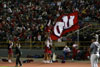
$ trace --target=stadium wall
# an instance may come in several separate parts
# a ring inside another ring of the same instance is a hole
[[[36,55],[43,56],[44,52],[44,50],[42,49],[38,50],[30,49],[21,49],[22,53],[22,57],[26,57],[28,55],[35,56]],[[7,57],[8,55],[8,50],[6,49],[0,49],[0,57]],[[54,52],[58,55],[63,55],[62,50],[57,50]],[[15,55],[14,54],[14,56],[15,56]]]

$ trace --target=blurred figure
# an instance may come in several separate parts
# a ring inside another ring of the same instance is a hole
[[[13,42],[9,40],[8,49],[8,62],[11,63],[12,62],[13,52],[12,48],[13,46]]]
[[[52,47],[52,42],[50,38],[47,38],[46,43],[45,41],[46,46],[45,44],[45,49],[44,53],[45,51],[44,58],[44,63],[52,63],[51,57],[52,53],[51,49]]]
[[[57,62],[57,58],[56,60],[57,56],[56,53],[53,53],[52,60],[52,62]]]
[[[78,48],[78,44],[75,42],[72,46],[72,54],[73,52],[72,57],[72,61],[76,59]]]
[[[15,48],[16,60],[16,67],[18,67],[18,63],[21,67],[22,65],[20,58],[22,54],[20,48],[21,47],[19,43],[17,43],[15,44]]]
[[[85,59],[89,59],[90,58],[90,54],[89,49],[90,48],[84,49],[86,50]]]
[[[90,59],[91,63],[91,67],[98,67],[98,63],[99,55],[100,45],[98,41],[95,40],[97,39],[93,39],[91,40],[92,42],[90,48],[90,52],[91,56]]]
[[[69,47],[66,45],[63,50],[64,58],[64,62],[66,60],[68,56],[71,51]]]

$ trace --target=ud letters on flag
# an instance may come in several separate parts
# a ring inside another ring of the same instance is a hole
[[[53,28],[53,31],[50,36],[52,40],[56,40],[62,36],[63,35],[67,33],[78,29],[79,28],[78,21],[78,12],[74,12],[69,14],[64,14],[58,17],[56,21],[56,23]]]

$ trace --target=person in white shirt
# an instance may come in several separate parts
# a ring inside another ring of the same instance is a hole
[[[66,45],[63,49],[64,58],[64,62],[67,58],[67,54],[68,56],[69,52],[71,52],[70,48]]]

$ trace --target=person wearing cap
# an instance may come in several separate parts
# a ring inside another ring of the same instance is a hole
[[[71,52],[70,48],[66,45],[63,49],[64,58],[64,62],[67,58],[67,54],[68,56],[69,52]]]

